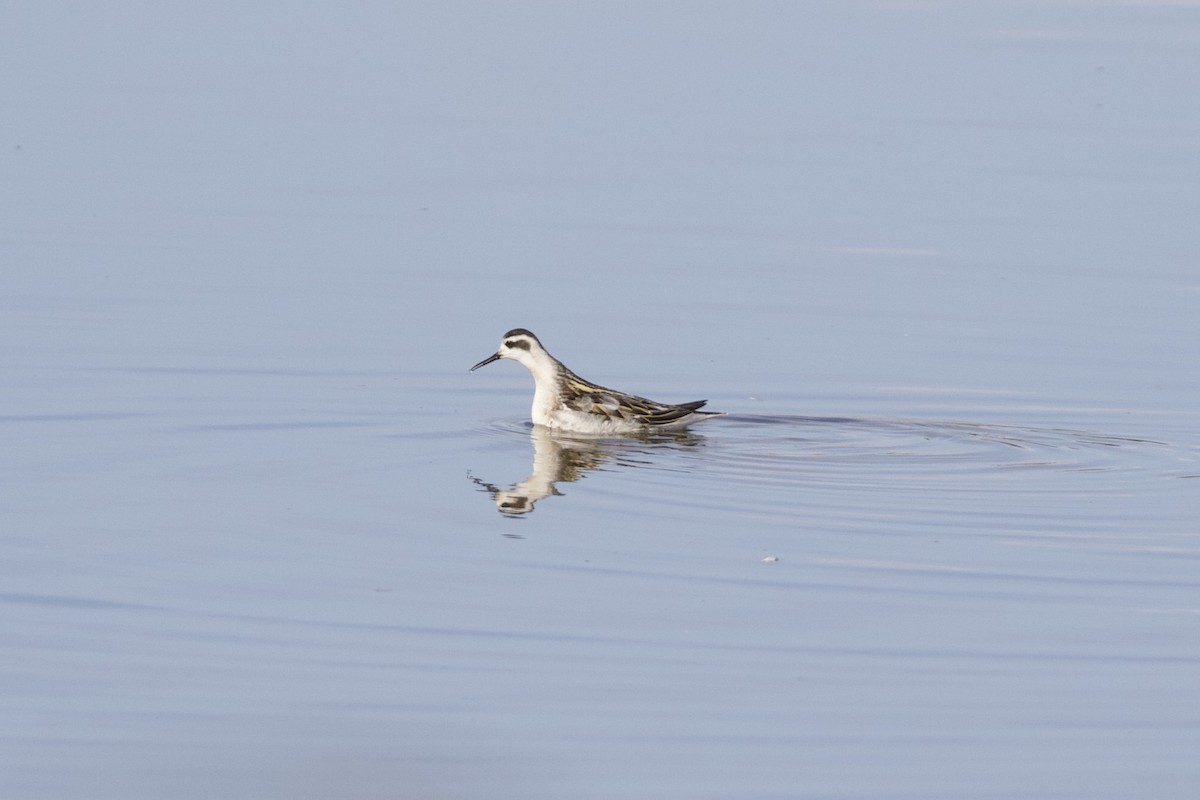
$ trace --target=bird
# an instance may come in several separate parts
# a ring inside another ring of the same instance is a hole
[[[722,412],[699,411],[708,401],[702,400],[673,405],[661,403],[594,384],[578,376],[546,350],[536,335],[524,328],[515,328],[504,334],[496,352],[473,366],[470,372],[501,359],[513,359],[528,368],[534,378],[535,390],[531,412],[532,422],[551,429],[584,434],[621,434],[676,430],[705,419],[721,416]]]

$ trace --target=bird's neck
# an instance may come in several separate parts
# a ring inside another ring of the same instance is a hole
[[[559,363],[548,354],[540,354],[527,365],[536,383],[531,413],[532,420],[537,424],[550,426],[552,414],[559,404],[560,389],[559,384],[561,375]]]

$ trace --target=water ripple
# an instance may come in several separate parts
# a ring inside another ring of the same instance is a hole
[[[961,422],[785,416],[758,417],[742,416],[723,419],[725,431],[713,448],[715,458],[732,471],[752,471],[760,478],[811,472],[815,476],[833,476],[846,473],[910,476],[1016,471],[1109,471],[1141,463],[1146,454],[1167,449],[1165,443],[1131,437],[1067,429],[1022,427]]]
[[[1129,486],[1135,482],[1185,476],[1174,472],[1184,463],[1194,471],[1196,458],[1174,458],[1179,452],[1166,442],[1102,432],[944,421],[831,417],[730,415],[683,432],[619,438],[591,438],[554,433],[525,422],[493,421],[477,432],[501,440],[529,437],[534,451],[532,471],[526,479],[505,489],[472,475],[472,479],[495,499],[498,509],[509,515],[529,513],[540,498],[557,493],[556,484],[578,480],[589,472],[638,472],[637,481],[623,484],[628,495],[670,496],[693,504],[767,487],[856,491],[878,489],[924,494],[1019,491],[1036,493],[1093,491],[1097,488],[1049,478],[1077,473],[1103,473]],[[693,483],[681,487],[675,473],[693,473]]]

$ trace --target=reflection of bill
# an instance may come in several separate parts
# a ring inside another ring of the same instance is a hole
[[[506,490],[470,475],[472,481],[490,494],[499,512],[514,516],[531,512],[538,501],[549,495],[561,495],[555,485],[561,482],[573,482],[608,462],[630,467],[643,466],[647,463],[643,458],[656,448],[673,445],[694,446],[703,441],[703,437],[687,432],[626,439],[587,439],[560,434],[542,426],[534,425],[530,435],[534,452],[532,471],[528,477]],[[628,458],[641,455],[642,459]]]

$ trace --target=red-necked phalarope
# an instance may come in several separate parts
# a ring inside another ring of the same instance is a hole
[[[664,404],[605,388],[582,379],[548,353],[534,334],[522,327],[505,333],[497,352],[472,367],[472,371],[500,359],[514,359],[529,369],[535,381],[535,392],[531,411],[533,423],[550,428],[589,434],[631,433],[680,428],[721,413],[697,411],[708,401],[704,400],[675,405]]]

